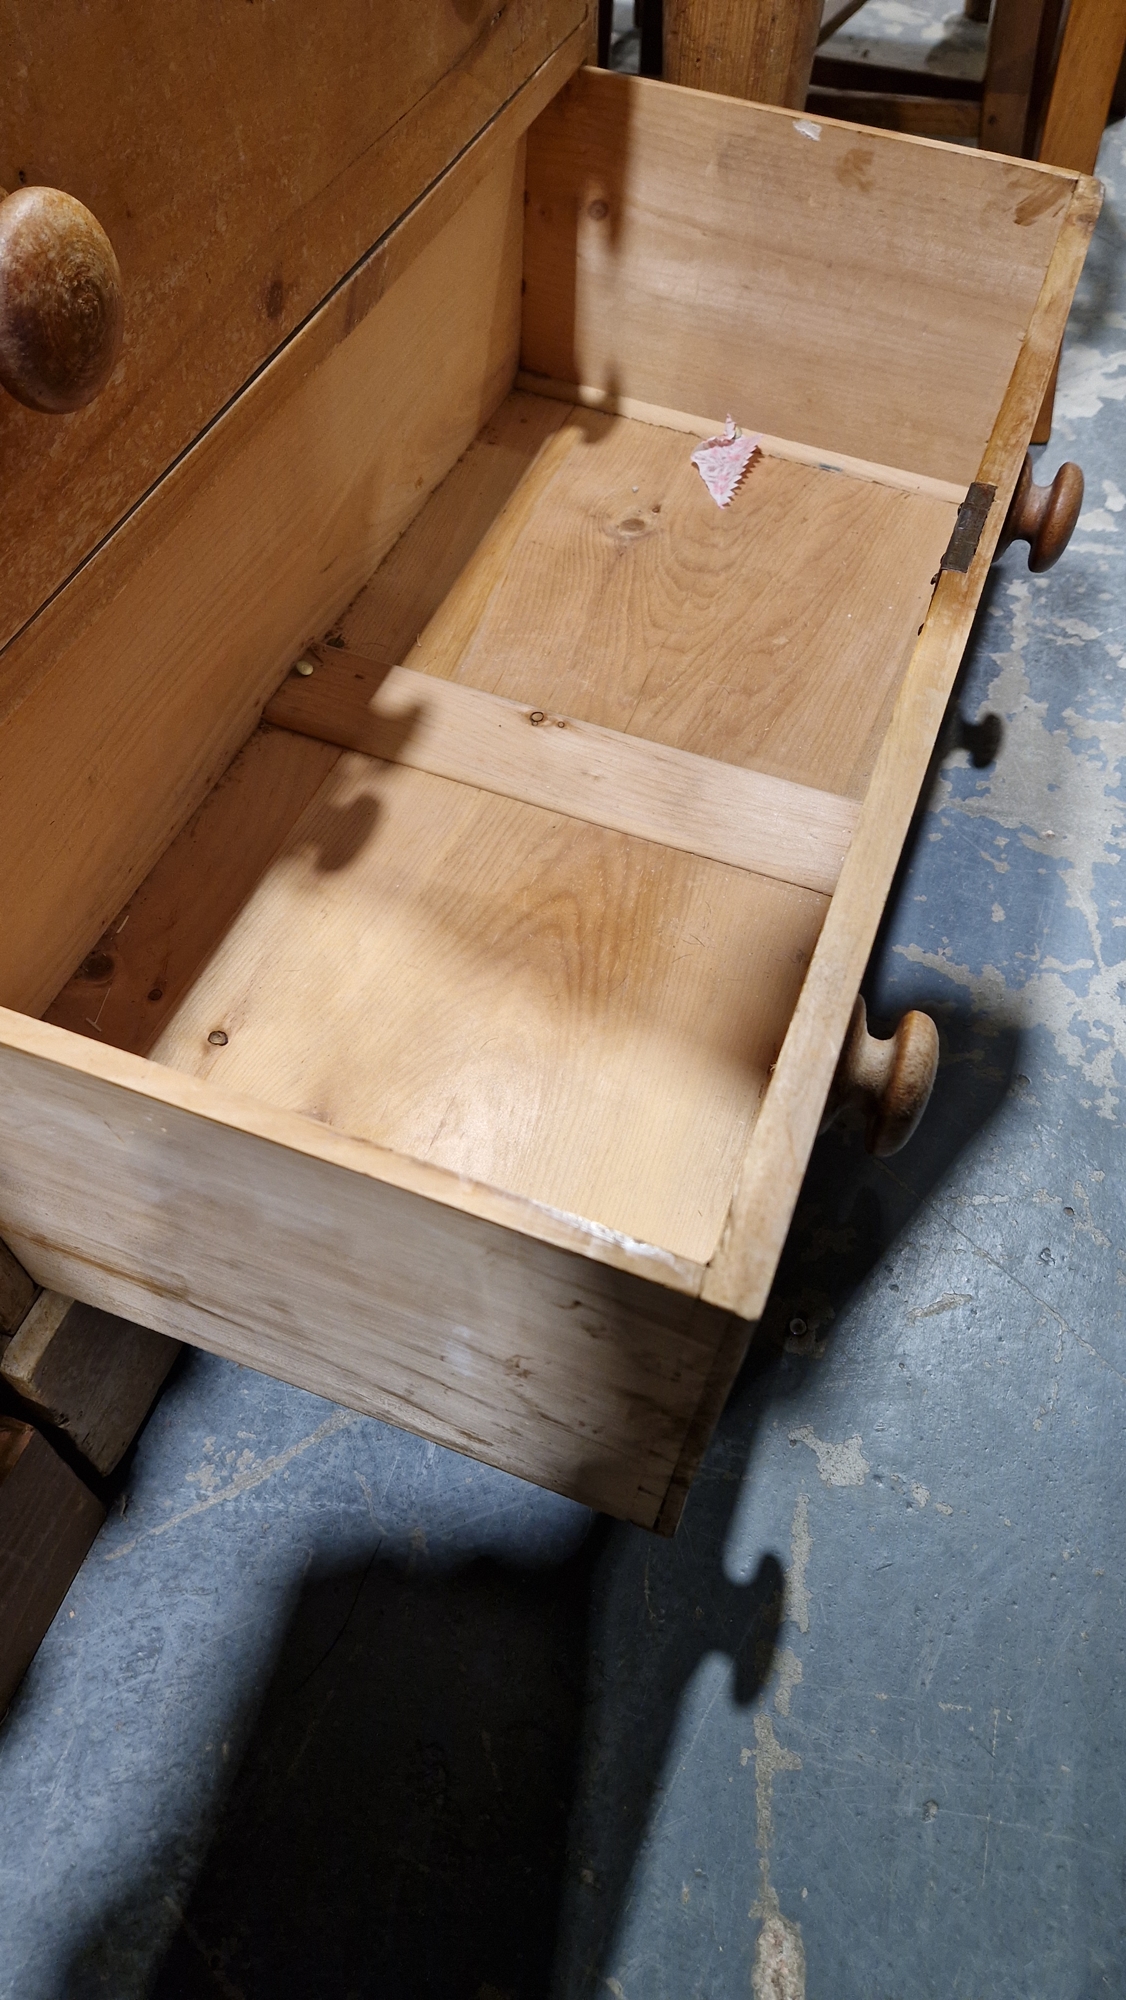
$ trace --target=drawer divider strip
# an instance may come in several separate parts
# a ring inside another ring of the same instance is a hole
[[[554,713],[401,666],[382,667],[357,654],[325,646],[307,657],[314,673],[291,673],[265,710],[265,722],[382,760],[393,762],[823,893],[833,893],[860,809],[850,798]]]

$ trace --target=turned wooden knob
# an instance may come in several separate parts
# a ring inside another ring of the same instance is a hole
[[[1081,512],[1084,493],[1084,476],[1080,467],[1070,461],[1062,465],[1049,486],[1038,486],[1033,482],[1031,457],[1027,453],[997,546],[998,557],[1018,538],[1031,544],[1028,565],[1031,571],[1039,573],[1051,568],[1067,547]]]
[[[121,275],[111,243],[95,217],[74,197],[55,189],[37,186],[20,189],[0,199],[0,384],[20,402],[37,411],[62,414],[89,402],[106,383],[119,352],[123,328]]]
[[[928,1015],[914,1010],[904,1015],[890,1039],[875,1038],[867,1032],[865,1000],[858,997],[830,1094],[825,1124],[848,1103],[858,1105],[866,1115],[866,1143],[868,1151],[879,1157],[888,1157],[905,1145],[917,1127],[929,1099],[937,1070],[939,1047],[936,1026]]]

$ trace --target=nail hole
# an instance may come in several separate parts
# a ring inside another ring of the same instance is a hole
[[[106,981],[114,975],[116,962],[112,955],[104,952],[94,952],[85,959],[78,969],[76,977],[87,981],[96,982]]]
[[[217,1029],[210,1032],[207,1039],[210,1044],[217,1047],[228,1045],[228,1036],[224,1030]]]
[[[158,1003],[163,997],[163,988],[158,984],[153,987],[148,993],[147,998],[150,1003]]]

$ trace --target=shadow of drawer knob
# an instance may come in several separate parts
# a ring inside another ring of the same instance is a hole
[[[50,413],[72,412],[92,400],[106,383],[117,357],[124,328],[120,269],[111,244],[99,222],[77,199],[54,188],[26,187],[0,198],[0,385],[30,409]]]
[[[1084,496],[1084,475],[1078,465],[1068,462],[1061,466],[1049,486],[1038,486],[1033,481],[1031,456],[1026,456],[995,553],[1000,557],[1015,539],[1026,540],[1030,545],[1028,568],[1039,573],[1050,569],[1066,549],[1078,520]]]
[[[864,999],[858,997],[831,1091],[827,1111],[827,1119],[848,1104],[857,1105],[866,1115],[866,1143],[868,1151],[882,1158],[897,1152],[913,1134],[928,1103],[937,1070],[939,1047],[937,1030],[929,1015],[913,1010],[903,1016],[893,1036],[885,1040],[868,1034]]]

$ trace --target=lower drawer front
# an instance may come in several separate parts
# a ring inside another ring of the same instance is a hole
[[[645,1526],[675,1525],[688,1460],[700,1447],[700,1412],[711,1411],[717,1374],[725,1388],[748,1330],[667,1282],[686,1283],[674,1266],[656,1283],[442,1203],[285,1144],[304,1121],[232,1101],[232,1123],[220,1122],[202,1087],[123,1055],[94,1048],[86,1074],[65,1061],[73,1038],[5,1014],[0,1055],[0,1231],[37,1282],[303,1386]]]

